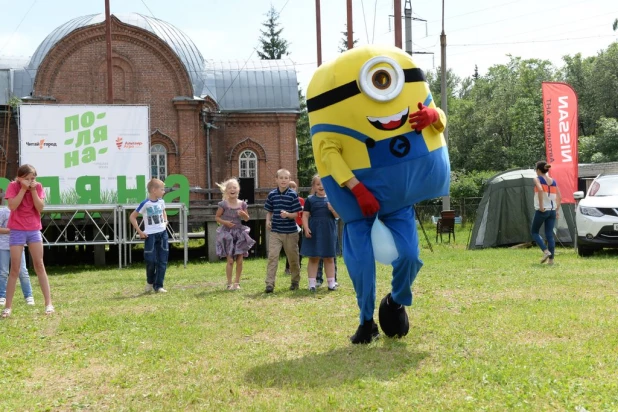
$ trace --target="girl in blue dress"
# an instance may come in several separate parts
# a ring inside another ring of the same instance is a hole
[[[308,257],[308,271],[309,291],[316,292],[316,279],[319,260],[323,258],[328,285],[328,290],[332,291],[336,290],[334,260],[336,253],[336,244],[337,240],[336,223],[335,219],[339,217],[336,212],[330,204],[327,197],[319,175],[315,175],[312,180],[312,190],[314,195],[307,198],[303,212],[303,224],[304,238],[302,243],[301,254]]]

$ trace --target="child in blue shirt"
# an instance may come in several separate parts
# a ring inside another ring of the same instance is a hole
[[[146,263],[146,267],[147,283],[145,289],[146,293],[154,292],[161,293],[168,292],[163,286],[168,259],[169,249],[167,227],[168,220],[165,210],[165,203],[162,198],[164,194],[164,184],[161,180],[152,178],[147,185],[149,197],[140,203],[136,209],[130,216],[130,222],[142,239],[145,239],[144,252],[144,259]],[[137,218],[140,213],[143,218],[144,228],[143,232],[137,222]]]
[[[272,293],[274,290],[280,252],[282,247],[289,261],[291,276],[290,290],[298,290],[300,280],[300,271],[297,224],[295,220],[298,214],[302,209],[297,193],[289,187],[290,179],[290,171],[281,168],[277,173],[277,188],[269,193],[264,207],[267,212],[266,217],[266,228],[269,232],[268,261],[265,293]]]

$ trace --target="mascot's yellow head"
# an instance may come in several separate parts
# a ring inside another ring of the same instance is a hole
[[[308,87],[307,96],[307,106],[311,124],[333,124],[353,129],[377,140],[390,137],[397,133],[410,131],[410,126],[407,121],[408,115],[416,111],[419,102],[431,107],[435,107],[427,82],[423,73],[414,63],[409,55],[400,49],[395,47],[370,45],[355,48],[345,52],[336,59],[321,66],[315,73]],[[427,142],[429,147],[437,145]]]
[[[315,162],[330,202],[345,222],[364,218],[356,200],[345,184],[355,177],[373,194],[380,204],[380,213],[387,214],[425,199],[448,194],[450,168],[443,132],[447,120],[443,112],[436,108],[423,72],[415,65],[409,55],[397,48],[371,45],[352,49],[317,69],[307,89],[307,103]],[[438,119],[421,128],[422,132],[415,132],[409,122],[409,115],[417,112],[419,103],[435,109]]]

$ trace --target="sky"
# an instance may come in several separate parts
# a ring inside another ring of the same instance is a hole
[[[562,56],[581,53],[583,57],[594,56],[618,40],[618,32],[613,32],[612,23],[618,16],[618,2],[614,0],[444,0],[444,30],[447,37],[446,66],[462,78],[473,75],[476,65],[482,76],[491,66],[508,63],[510,55],[527,59],[549,59],[556,67],[562,67]],[[271,5],[279,12],[283,38],[289,42],[289,58],[294,62],[301,87],[305,90],[317,65],[315,0],[110,0],[112,14],[139,13],[167,21],[190,36],[205,59],[219,61],[240,60],[257,60],[258,38]],[[104,13],[105,0],[0,0],[0,56],[31,56],[42,41],[52,30],[73,18],[89,14]],[[442,1],[401,0],[402,12],[407,2],[411,5],[413,18],[412,27],[413,57],[417,65],[426,71],[438,68],[441,62],[440,35],[442,28]],[[393,0],[353,0],[353,32],[359,44],[394,44]],[[321,0],[322,61],[336,59],[346,23],[346,0]],[[405,25],[402,21],[402,30],[405,38]]]

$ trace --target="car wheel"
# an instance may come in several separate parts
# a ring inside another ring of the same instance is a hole
[[[586,247],[580,246],[578,246],[577,251],[579,256],[582,257],[588,257],[592,255],[594,251],[595,250]]]

